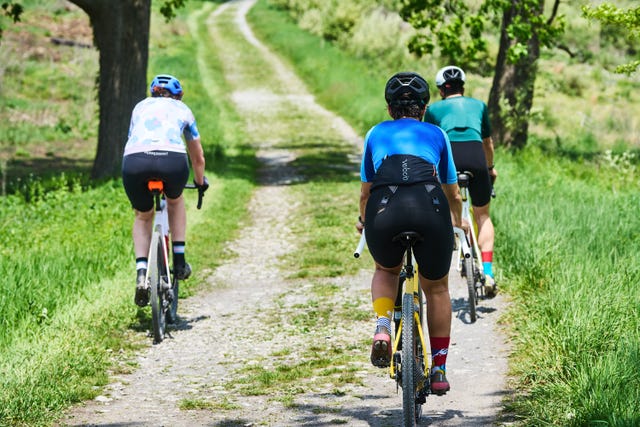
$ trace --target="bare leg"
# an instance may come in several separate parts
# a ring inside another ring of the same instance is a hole
[[[399,275],[402,265],[400,265],[394,268],[386,268],[381,266],[376,263],[376,268],[372,280],[371,289],[372,301],[375,301],[376,299],[385,297],[395,301],[397,290]]]
[[[148,252],[151,238],[154,216],[154,211],[153,209],[146,212],[135,210],[135,216],[132,233],[134,245],[134,250],[136,258],[144,258],[148,257]]]
[[[448,285],[448,274],[442,278],[437,280],[430,280],[425,278],[419,274],[420,283],[426,297],[427,307],[427,323],[430,337],[450,337],[452,314],[452,308]]]
[[[167,198],[167,202],[169,222],[171,233],[172,241],[185,241],[186,235],[186,211],[184,199],[182,195],[175,199],[171,199]]]
[[[494,227],[489,214],[490,208],[490,203],[488,203],[481,207],[473,206],[474,218],[478,226],[478,244],[482,252],[492,252],[494,248]]]

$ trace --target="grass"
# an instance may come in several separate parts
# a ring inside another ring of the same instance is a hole
[[[4,197],[0,209],[1,272],[5,278],[0,303],[0,354],[0,425],[27,426],[49,425],[71,403],[93,398],[107,381],[107,370],[124,371],[132,369],[127,357],[133,350],[149,343],[143,333],[150,321],[150,314],[132,305],[133,258],[130,231],[133,216],[119,180],[89,186],[83,169],[74,163],[69,174],[57,179],[33,169],[30,177],[16,179],[14,195]],[[185,77],[186,100],[196,115],[206,151],[211,188],[205,196],[203,210],[195,212],[195,194],[188,193],[189,221],[188,239],[190,260],[196,269],[212,260],[224,260],[223,244],[233,236],[253,189],[255,158],[252,148],[245,145],[239,117],[221,95],[211,99],[211,91],[221,91],[218,64],[210,57],[195,69],[189,66],[199,44],[188,33],[166,32],[161,42],[180,45],[181,49],[169,49],[154,40],[151,47],[150,72],[170,68],[173,73]],[[30,141],[42,140],[59,149],[68,140],[55,133],[43,135],[36,128],[24,132]],[[19,73],[26,87],[41,75],[26,69],[5,70],[4,85],[12,84]],[[52,83],[52,91],[92,93],[80,85],[73,88],[64,81],[61,88]],[[185,295],[193,293],[201,278],[196,274],[195,280],[180,286]],[[58,174],[58,158],[42,165],[47,173]],[[34,160],[42,154],[32,144],[21,148]],[[86,62],[82,75],[95,73],[96,65]],[[65,68],[54,63],[50,70],[52,79]],[[11,123],[3,120],[0,132],[11,132]],[[16,96],[34,96],[20,90]],[[123,358],[116,356],[121,349],[126,350]],[[201,81],[200,74],[206,74],[210,80]],[[10,44],[11,36],[3,40]]]
[[[95,61],[75,58],[48,62],[49,76],[61,85],[50,89],[63,114],[53,114],[51,106],[36,100],[43,71],[34,55],[22,61],[0,61],[4,69],[0,130],[4,160],[57,175],[63,159],[68,171],[62,179],[25,174],[17,181],[15,195],[4,197],[0,206],[0,272],[5,279],[0,297],[0,425],[25,426],[49,425],[70,403],[92,398],[107,381],[107,369],[125,372],[135,368],[129,352],[149,343],[143,333],[150,316],[131,305],[132,254],[129,231],[132,217],[119,180],[93,186],[82,175],[94,149],[95,116],[86,113],[92,86],[70,85],[65,73],[64,63],[84,64],[80,75],[95,76]],[[624,157],[624,146],[607,154],[597,135],[577,134],[574,141],[548,139],[543,135],[521,153],[498,151],[500,177],[493,212],[498,234],[496,256],[500,280],[514,302],[505,320],[511,327],[515,352],[510,362],[517,392],[506,408],[521,425],[638,425],[640,378],[639,260],[637,253],[639,237],[637,159]],[[284,302],[260,315],[273,321],[274,334],[314,333],[321,340],[329,331],[326,320],[330,317],[343,328],[370,318],[368,296],[364,293],[337,305],[345,286],[339,280],[371,260],[352,261],[350,255],[358,239],[353,228],[359,192],[357,165],[352,160],[352,148],[335,138],[313,138],[314,125],[293,120],[277,131],[280,146],[298,153],[297,166],[305,178],[291,186],[301,213],[291,221],[302,255],[286,259],[293,281],[305,281],[309,287],[299,288],[318,309],[301,314],[298,306]],[[211,188],[202,211],[194,210],[195,194],[188,194],[189,218],[188,252],[195,268],[224,260],[223,243],[233,237],[254,187],[255,154],[242,130],[244,122],[228,97],[229,87],[238,84],[223,77],[229,71],[216,55],[203,55],[210,33],[200,8],[212,10],[213,2],[192,2],[169,26],[154,19],[149,73],[170,71],[184,79],[185,101],[194,109],[205,144]],[[388,74],[296,29],[289,18],[259,2],[250,15],[257,34],[288,59],[322,103],[339,112],[361,133],[385,116],[380,91]],[[271,393],[285,405],[296,406],[297,382],[338,395],[360,379],[350,369],[366,358],[367,343],[344,341],[331,346],[277,349],[260,365],[239,369],[228,387],[246,394]],[[233,400],[212,401],[196,396],[181,403],[183,409],[235,410]],[[27,125],[35,117],[79,117],[59,126],[57,118],[42,128]],[[197,277],[184,288],[186,294],[195,293],[200,285]],[[235,34],[225,34],[229,42],[220,49],[233,49]],[[562,100],[563,109],[573,109],[575,100]],[[13,85],[18,93],[5,96],[7,86]],[[70,154],[59,147],[79,147]],[[301,132],[292,137],[290,125]],[[554,109],[545,113],[551,121]],[[332,313],[320,308],[334,306]],[[21,124],[14,117],[27,117]]]
[[[511,325],[515,351],[510,362],[518,394],[506,407],[522,425],[601,425],[630,426],[640,424],[640,411],[637,406],[640,396],[640,311],[638,232],[640,221],[635,214],[638,205],[637,159],[627,150],[637,143],[629,138],[611,152],[611,140],[595,137],[596,133],[579,131],[571,141],[560,140],[549,147],[543,136],[535,138],[526,150],[514,153],[500,150],[497,155],[500,173],[497,198],[492,209],[497,232],[496,260],[502,285],[514,301],[505,321]],[[269,8],[263,0],[250,14],[256,32],[291,62],[320,101],[338,112],[360,130],[367,129],[358,111],[349,101],[355,99],[360,105],[375,105],[382,84],[375,78],[350,79],[356,69],[376,69],[373,65],[343,56],[327,43],[297,30],[286,14]],[[319,182],[310,185],[319,204],[331,199],[334,207],[330,213],[314,211],[312,202],[303,206],[312,222],[324,225],[316,235],[312,232],[306,244],[318,251],[304,261],[300,276],[344,274],[348,269],[340,255],[333,256],[325,247],[337,248],[336,255],[348,249],[339,225],[353,222],[358,190],[353,186]],[[332,89],[331,81],[355,82],[343,96]],[[565,105],[577,111],[580,97],[569,100]],[[318,58],[332,66],[324,67],[310,65]],[[375,90],[359,84],[359,80],[370,80]],[[368,114],[369,121],[380,116]],[[324,55],[332,56],[336,62],[326,59]],[[551,104],[557,97],[547,97]],[[323,193],[319,187],[331,189]]]

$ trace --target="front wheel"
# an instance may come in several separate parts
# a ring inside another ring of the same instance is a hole
[[[402,346],[401,367],[402,383],[403,405],[403,426],[408,427],[414,427],[420,415],[421,407],[417,400],[417,394],[418,376],[421,370],[416,359],[416,348],[415,344],[417,331],[414,319],[414,296],[406,293],[403,297],[402,312]]]

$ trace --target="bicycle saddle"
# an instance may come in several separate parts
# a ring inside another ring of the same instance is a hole
[[[457,173],[459,186],[467,186],[470,180],[474,176],[472,172],[468,171],[458,171]]]
[[[394,237],[393,236],[392,242],[398,242],[402,243],[405,247],[412,246],[416,243],[423,240],[423,237],[418,233],[413,231],[404,232],[400,233]]]

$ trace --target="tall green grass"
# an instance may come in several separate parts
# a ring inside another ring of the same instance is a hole
[[[133,303],[134,264],[131,237],[132,211],[119,179],[90,187],[85,176],[76,174],[44,182],[36,175],[22,182],[15,195],[4,197],[0,206],[0,273],[3,277],[0,303],[0,426],[28,426],[49,425],[72,403],[93,398],[108,380],[107,371],[130,370],[130,350],[151,344],[145,333],[150,321],[148,310],[138,309]],[[201,20],[196,22],[194,35],[187,32],[186,16],[200,5],[193,5],[168,26],[180,31],[162,31],[163,37],[152,40],[149,73],[170,71],[184,81],[187,93],[185,100],[192,108],[197,118],[207,156],[207,172],[212,186],[205,196],[203,211],[194,210],[196,194],[187,191],[188,217],[188,257],[195,269],[195,275],[181,287],[181,294],[189,295],[202,284],[200,268],[216,265],[224,256],[221,245],[233,236],[253,189],[255,162],[253,149],[245,145],[240,119],[226,98],[219,67],[213,54],[197,67],[193,67],[193,58],[197,58],[198,34],[206,26]],[[166,24],[154,15],[153,30]],[[83,91],[82,86],[58,88],[62,91]],[[206,81],[200,79],[204,69],[212,78]],[[212,90],[219,92],[219,96],[211,98]],[[0,129],[7,129],[8,123],[2,122]],[[47,137],[56,143],[56,134]],[[12,81],[5,75],[5,84]]]
[[[498,151],[496,158],[500,175],[497,185],[498,196],[492,209],[496,230],[496,260],[501,287],[514,300],[504,320],[510,325],[514,350],[511,361],[517,395],[506,406],[520,425],[548,425],[576,426],[589,425],[631,426],[640,424],[640,296],[640,219],[637,214],[640,198],[637,160],[620,150],[615,155],[593,141],[576,139],[571,145],[545,146],[543,151],[532,146],[520,152]],[[329,44],[296,28],[286,13],[270,8],[261,0],[249,15],[254,31],[290,62],[325,106],[338,112],[362,133],[373,123],[386,119],[384,110],[365,109],[382,101],[382,89],[387,73],[376,69],[376,65],[350,57]],[[335,206],[330,212],[319,212],[310,201],[307,213],[322,230],[311,234],[307,245],[315,250],[300,275],[330,274],[329,263],[337,275],[348,271],[345,240],[351,228],[359,194],[358,179],[355,175],[353,185],[339,188],[320,179],[305,189],[327,186],[336,192],[310,192]],[[336,248],[333,255],[325,247]],[[334,82],[345,82],[343,88]]]
[[[502,152],[499,207],[495,209],[499,261],[505,282],[514,298],[514,307],[509,317],[513,330],[516,349],[512,365],[523,393],[509,405],[524,417],[526,425],[586,425],[600,423],[604,425],[636,425],[640,420],[640,410],[635,402],[640,401],[640,267],[639,245],[640,235],[637,208],[640,204],[640,187],[636,179],[626,179],[622,170],[604,162],[571,161],[542,155],[538,150],[531,149],[516,154]]]

